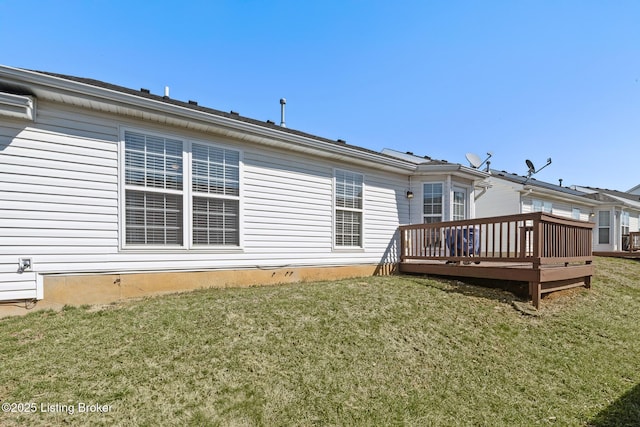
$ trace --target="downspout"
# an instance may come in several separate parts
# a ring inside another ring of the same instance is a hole
[[[447,212],[443,212],[443,221],[452,221],[453,202],[452,193],[453,195],[452,179],[449,173],[446,178],[446,191],[443,191],[443,198],[446,193],[447,201],[446,206],[443,201],[443,205],[447,207]],[[446,220],[444,217],[446,214]]]
[[[480,198],[487,192],[488,188],[489,187],[481,187],[481,189],[480,193],[475,193],[474,191],[474,201],[478,200]]]
[[[488,183],[484,183],[486,184],[474,186],[474,201],[475,201],[482,197],[488,190],[488,189],[492,187],[492,185]],[[482,190],[478,193],[476,193],[475,190],[476,188],[480,188]]]
[[[409,221],[409,225],[412,225],[412,216],[411,212],[412,198],[408,198],[408,211]],[[408,191],[410,192],[412,191],[411,180],[411,175],[409,175],[408,178]]]

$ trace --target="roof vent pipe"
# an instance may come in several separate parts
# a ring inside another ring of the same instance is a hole
[[[286,100],[285,98],[281,98],[280,100],[281,110],[281,119],[280,126],[286,128],[285,117],[285,110]]]
[[[164,96],[165,98],[169,98],[169,86],[165,86],[164,91]]]

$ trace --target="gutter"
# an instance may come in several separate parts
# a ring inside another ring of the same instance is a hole
[[[416,166],[415,175],[425,175],[441,173],[442,174],[451,174],[467,178],[475,181],[481,179],[485,179],[491,176],[489,173],[476,169],[471,168],[455,163],[445,163],[437,164],[423,163]]]
[[[565,201],[569,200],[573,201],[578,202],[584,205],[593,207],[598,206],[603,204],[596,200],[583,196],[578,195],[574,195],[567,193],[563,193],[560,195],[556,192],[552,190],[548,190],[528,185],[524,185],[521,190],[517,191],[522,195],[538,194],[542,195],[547,196],[556,200]]]

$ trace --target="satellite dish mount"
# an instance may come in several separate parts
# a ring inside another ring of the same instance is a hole
[[[527,178],[524,183],[525,185],[531,177],[533,175],[539,172],[543,169],[550,165],[552,163],[552,159],[548,157],[547,162],[544,166],[539,169],[536,170],[536,169],[532,161],[528,159],[527,158],[525,162],[528,168]]]
[[[465,157],[469,162],[471,167],[475,169],[479,168],[483,165],[488,162],[488,160],[492,157],[493,153],[488,151],[487,156],[488,156],[485,160],[481,161],[480,157],[473,153],[466,153]]]

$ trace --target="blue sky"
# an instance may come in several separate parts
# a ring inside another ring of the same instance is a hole
[[[202,105],[258,119],[280,121],[279,98],[287,97],[287,127],[377,150],[385,147],[465,164],[465,153],[493,151],[492,167],[525,175],[527,157],[540,168],[550,156],[554,162],[536,176],[542,180],[626,190],[640,182],[640,1],[541,0],[481,1],[332,1],[126,1],[0,0],[0,64],[98,79],[136,89],[144,87],[159,95],[169,85],[172,99],[197,100]]]

